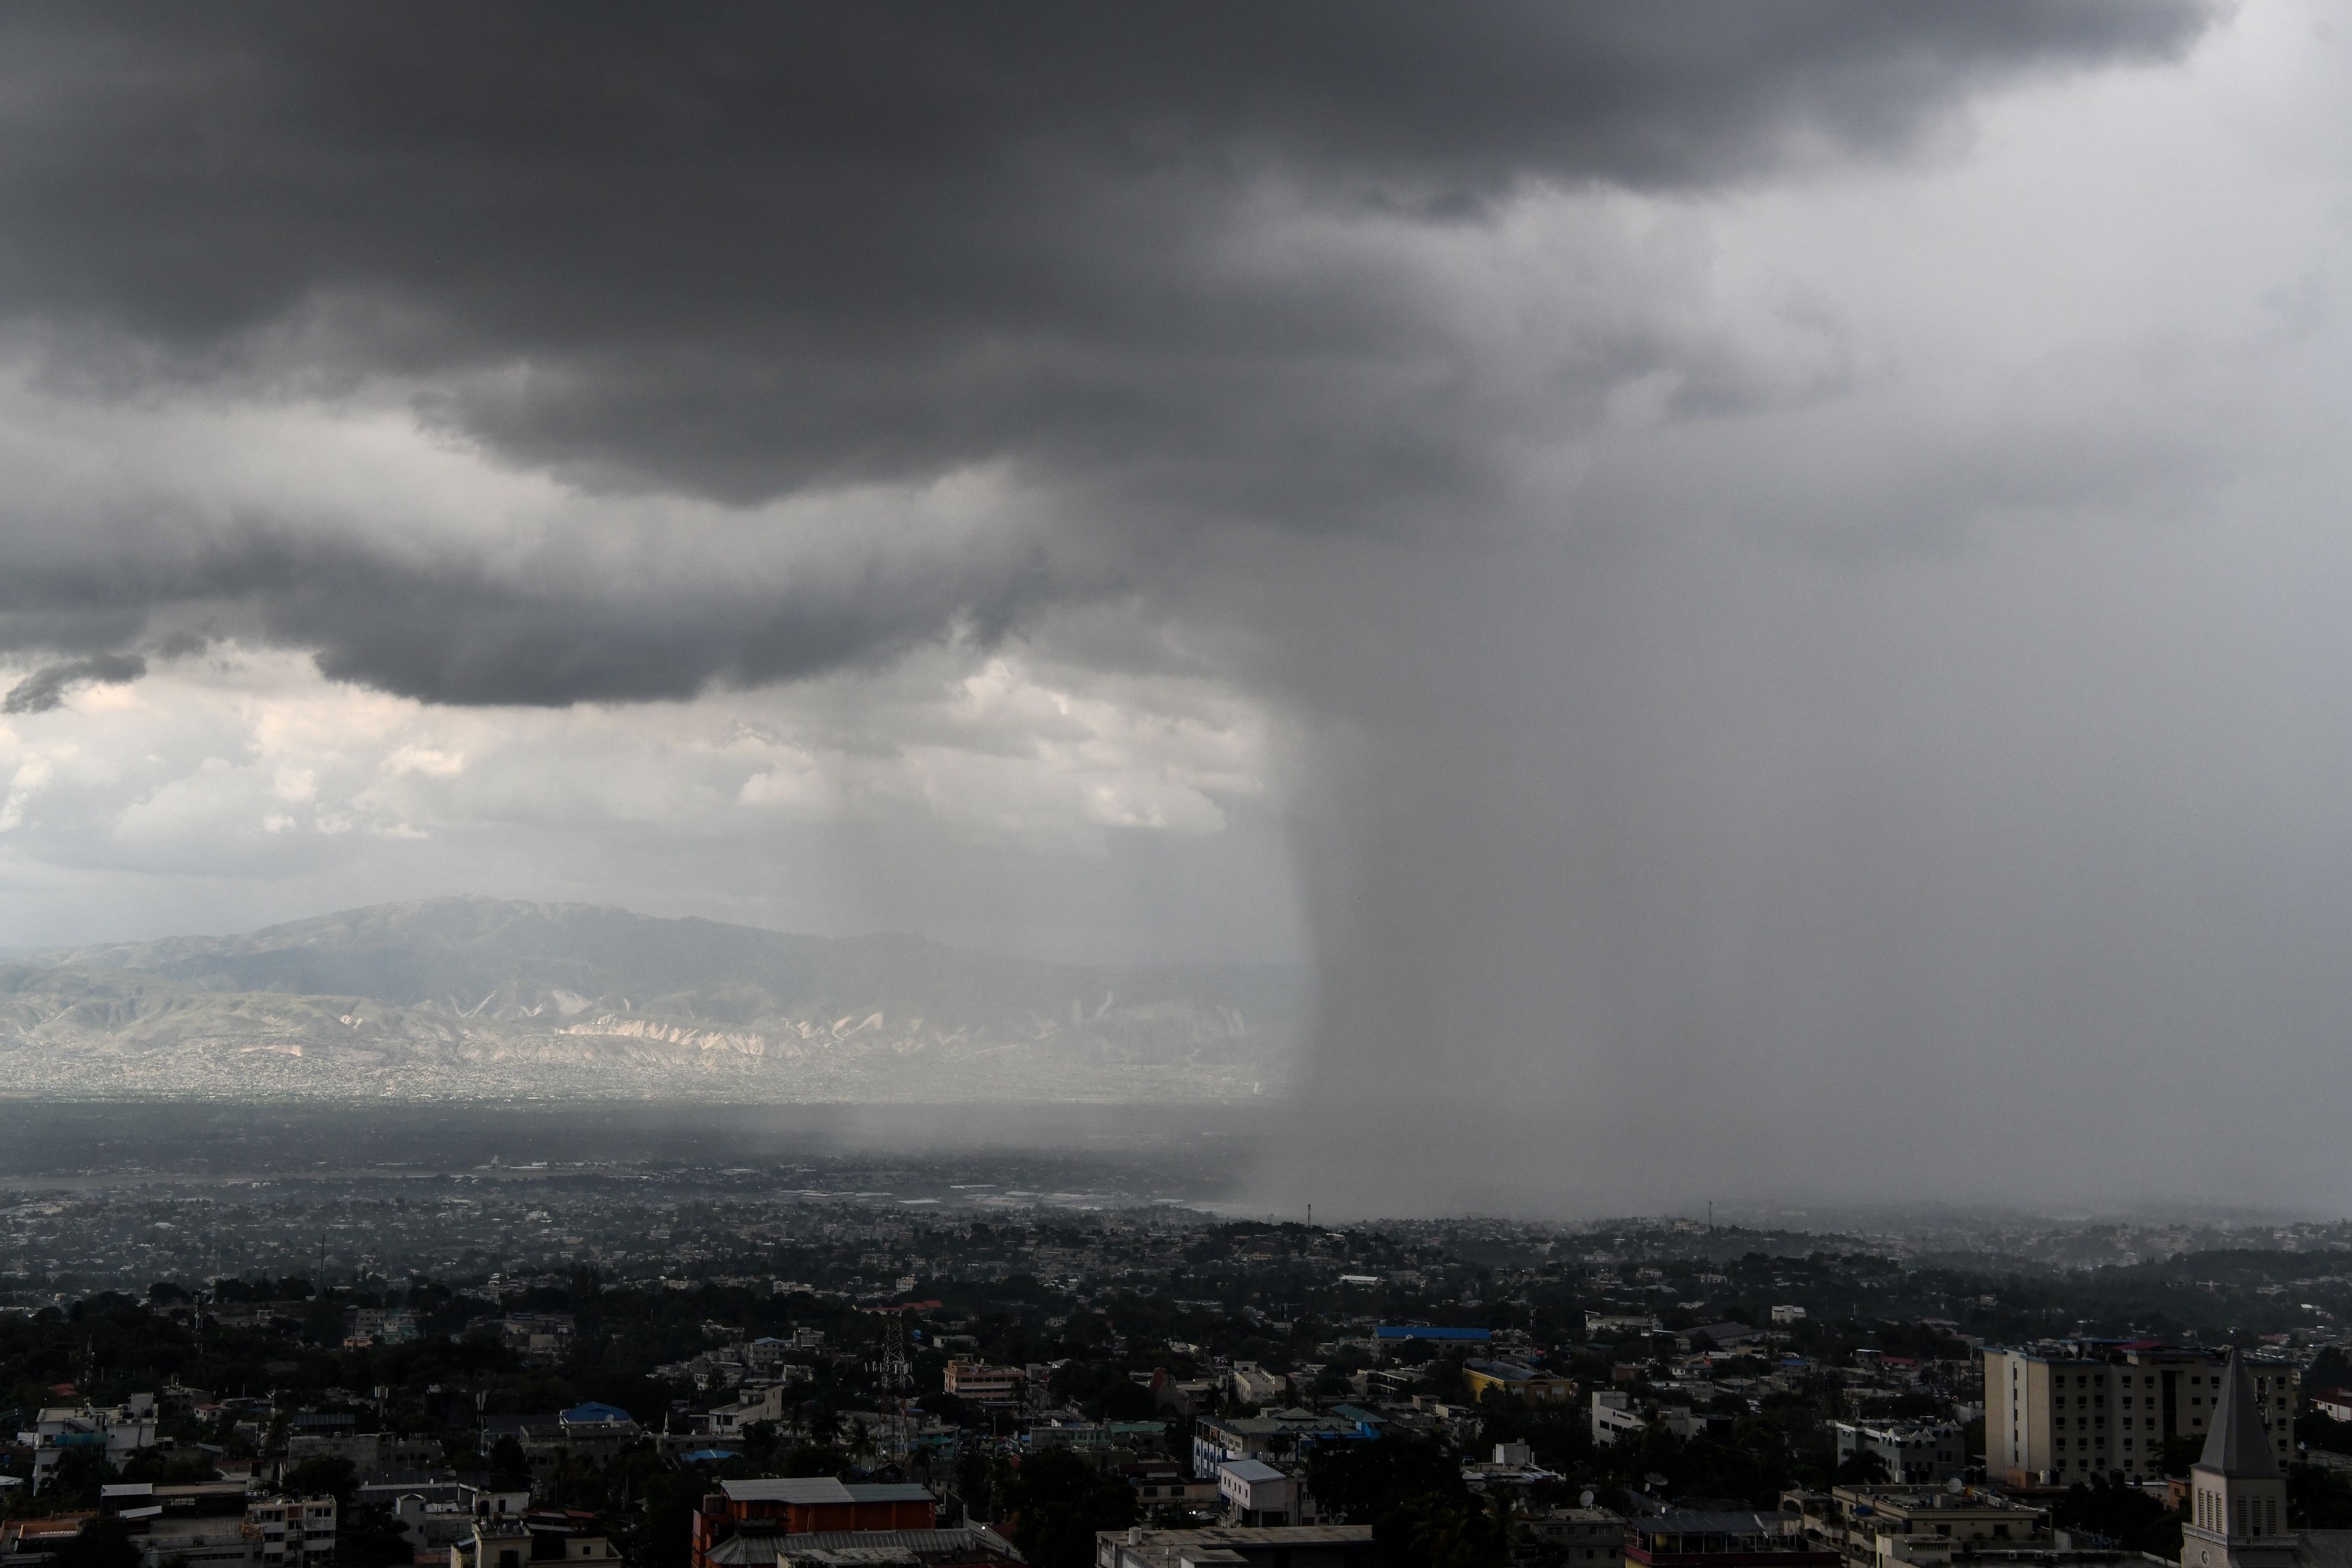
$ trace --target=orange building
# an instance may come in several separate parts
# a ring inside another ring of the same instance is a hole
[[[693,1517],[692,1568],[717,1568],[712,1553],[722,1544],[740,1536],[852,1531],[931,1531],[936,1524],[936,1500],[925,1487],[912,1484],[846,1484],[827,1477],[722,1481],[720,1492],[707,1494]]]

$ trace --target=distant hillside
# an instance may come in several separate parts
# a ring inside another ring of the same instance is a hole
[[[446,899],[367,908],[222,938],[196,937],[40,953],[0,967],[0,1078],[19,1093],[77,1095],[740,1098],[773,1100],[1222,1100],[1275,1091],[1287,1077],[1312,1000],[1302,971],[1276,966],[1084,967],[998,959],[901,935],[826,939],[592,906]]]

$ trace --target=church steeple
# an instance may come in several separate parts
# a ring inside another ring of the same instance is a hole
[[[2255,1407],[2250,1378],[2234,1352],[2224,1373],[2203,1452],[2191,1471],[2191,1519],[2184,1530],[2182,1568],[2293,1568],[2295,1537],[2286,1529],[2286,1484]]]

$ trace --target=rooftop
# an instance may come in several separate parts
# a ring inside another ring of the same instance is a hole
[[[734,1502],[771,1501],[797,1506],[860,1502],[935,1501],[927,1488],[912,1483],[874,1483],[846,1484],[831,1478],[770,1479],[721,1481],[721,1489]]]
[[[769,1564],[810,1564],[826,1568],[846,1564],[885,1565],[920,1563],[929,1558],[965,1563],[985,1556],[1018,1563],[1024,1561],[1007,1540],[984,1525],[968,1525],[950,1529],[805,1532],[797,1534],[737,1536],[717,1545],[710,1552],[712,1563],[738,1568],[765,1568]]]
[[[1129,1559],[1141,1562],[1149,1568],[1177,1568],[1185,1560],[1197,1563],[1244,1558],[1252,1548],[1276,1550],[1307,1547],[1370,1546],[1373,1529],[1366,1524],[1270,1527],[1213,1527],[1204,1529],[1099,1532],[1097,1540],[1117,1542]],[[1220,1552],[1232,1552],[1232,1557],[1211,1556]]]

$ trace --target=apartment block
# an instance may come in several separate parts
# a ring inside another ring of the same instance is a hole
[[[2051,1351],[1986,1350],[1986,1460],[1990,1471],[2021,1484],[2066,1484],[2101,1475],[2135,1481],[2161,1475],[2164,1441],[2175,1437],[2205,1438],[2216,1414],[2227,1360],[2222,1352],[2137,1342],[2116,1344],[2086,1342]],[[2300,1381],[2296,1369],[2282,1363],[2249,1363],[2246,1367],[2263,1437],[2282,1464],[2289,1458]]]

